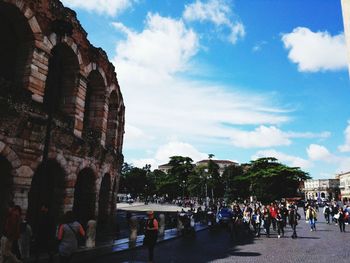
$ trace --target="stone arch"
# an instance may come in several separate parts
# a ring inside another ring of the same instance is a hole
[[[86,136],[93,136],[98,138],[102,137],[103,126],[105,117],[106,90],[105,81],[99,70],[92,70],[88,76],[87,81],[87,90],[85,98],[84,121],[84,127],[83,134]]]
[[[103,69],[96,64],[97,63],[92,62],[90,63],[85,67],[84,71],[86,76],[87,76],[93,71],[98,71],[101,75],[103,79],[105,87],[107,87],[107,80],[106,75]]]
[[[118,124],[118,98],[117,93],[116,91],[112,91],[109,97],[108,106],[107,128],[106,135],[106,141],[105,146],[114,149],[116,146],[116,139]]]
[[[81,53],[79,50],[78,46],[72,38],[68,36],[64,36],[63,38],[59,38],[56,33],[51,33],[49,37],[49,39],[52,48],[60,44],[65,44],[70,47],[75,54],[78,61],[79,67],[81,72],[86,72],[84,71],[83,60],[81,54]]]
[[[98,211],[98,215],[99,221],[103,224],[107,222],[109,211],[110,198],[111,186],[111,177],[109,173],[105,173],[103,177],[101,183],[99,194],[99,198],[98,207],[99,205]]]
[[[75,213],[76,217],[79,221],[85,227],[88,220],[93,219],[95,216],[96,191],[95,183],[96,179],[96,175],[93,169],[87,166],[78,173],[77,178],[74,189],[74,195],[73,212]]]
[[[32,13],[30,9],[25,7],[23,1],[11,1],[12,3],[8,3],[0,2],[0,33],[2,37],[0,44],[0,81],[10,82],[11,83],[23,87],[28,81],[30,73],[30,67],[34,45],[34,34],[42,32],[34,16],[28,16]],[[7,86],[2,84],[1,84],[1,86]]]
[[[64,203],[67,175],[65,170],[57,160],[53,159],[49,159],[45,162],[41,162],[34,173],[31,184],[30,190],[28,196],[28,214],[27,212],[28,219],[36,232],[40,224],[41,217],[40,215],[42,206],[45,205],[48,209],[48,216],[52,224],[52,229],[49,230],[55,232],[54,226],[57,225],[62,217],[64,209]]]
[[[8,204],[12,199],[13,201],[13,178],[12,174],[13,170],[12,166],[8,159],[2,155],[0,155],[0,172],[1,170],[0,177],[0,237],[3,233],[3,228],[5,221],[6,212],[8,208]]]
[[[73,49],[65,43],[58,43],[51,51],[51,57],[49,60],[48,74],[46,84],[44,98],[44,104],[47,111],[55,113],[61,112],[69,116],[75,116],[76,108],[76,96],[78,88],[78,78],[80,69],[77,57]]]

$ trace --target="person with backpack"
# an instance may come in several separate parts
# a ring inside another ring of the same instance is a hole
[[[79,236],[83,237],[85,236],[85,232],[83,228],[79,222],[75,221],[72,210],[65,213],[65,223],[59,226],[57,238],[59,242],[59,246],[58,251],[59,253],[60,263],[69,263],[71,259],[73,253],[77,250],[78,246],[78,240]]]
[[[158,222],[154,217],[154,212],[152,211],[150,211],[146,214],[148,214],[148,218],[146,221],[145,233],[144,242],[143,240],[144,245],[148,247],[149,254],[148,255],[149,262],[151,263],[153,262],[154,254],[154,248],[157,241],[158,231]]]

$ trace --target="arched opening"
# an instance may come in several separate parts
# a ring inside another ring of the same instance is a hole
[[[81,224],[85,227],[87,222],[95,217],[95,210],[96,194],[95,183],[96,179],[94,171],[90,168],[85,168],[79,172],[75,186],[74,194],[74,198],[73,211]]]
[[[122,151],[123,140],[124,134],[124,128],[125,118],[124,113],[125,115],[125,111],[124,106],[121,111],[120,109],[118,120],[119,118],[119,125],[117,133],[117,145],[119,153],[123,152]]]
[[[104,115],[105,93],[105,87],[104,80],[99,71],[95,70],[89,74],[88,79],[87,90],[85,102],[84,121],[84,134],[87,136],[92,136],[100,138],[101,137],[102,127]]]
[[[118,102],[117,95],[115,91],[113,91],[110,96],[109,100],[108,113],[107,123],[106,140],[106,146],[111,148],[115,148],[116,144],[116,136],[118,120],[117,121],[118,111]]]
[[[11,175],[12,168],[11,164],[5,157],[1,156],[0,157],[0,236],[2,236],[4,223],[7,212],[8,207],[8,203],[12,200],[12,190],[13,182],[12,173]]]
[[[30,68],[30,63],[27,62],[30,60],[30,54],[34,45],[34,38],[30,27],[26,18],[15,5],[0,2],[0,32],[1,36],[0,47],[0,83],[4,81],[20,85],[22,85],[26,67]]]
[[[74,116],[75,110],[75,100],[77,93],[77,81],[79,70],[79,63],[76,55],[70,47],[63,43],[54,46],[51,52],[51,57],[49,60],[49,65],[44,98],[44,103],[46,110],[52,113],[62,112],[70,116]]]
[[[324,192],[321,193],[321,198],[325,198],[326,196]]]
[[[34,174],[32,179],[31,186],[28,196],[28,219],[30,223],[33,227],[36,232],[38,228],[38,222],[40,211],[44,204],[48,209],[48,214],[49,218],[53,221],[52,224],[53,226],[57,225],[63,214],[63,207],[65,195],[66,181],[66,172],[59,163],[55,160],[50,159],[45,162],[42,162],[37,168]]]
[[[111,178],[109,174],[107,172],[103,177],[101,184],[99,195],[99,208],[98,213],[99,221],[102,225],[105,224],[108,218],[108,209],[110,201],[111,182]]]

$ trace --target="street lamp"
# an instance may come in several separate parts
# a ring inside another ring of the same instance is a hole
[[[184,203],[184,198],[185,184],[185,180],[183,180],[182,183],[183,188],[182,199]]]

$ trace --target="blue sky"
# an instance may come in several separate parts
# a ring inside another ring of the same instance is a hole
[[[74,9],[92,44],[104,49],[115,66],[126,106],[126,132],[123,152],[127,162],[141,167],[148,162],[154,168],[166,162],[171,155],[186,155],[197,161],[207,157],[208,153],[213,153],[217,159],[229,159],[244,163],[258,157],[273,156],[288,165],[300,167],[315,178],[333,177],[337,173],[350,170],[350,109],[349,105],[350,91],[340,0],[194,0],[190,1],[104,0],[65,0],[64,4]]]

